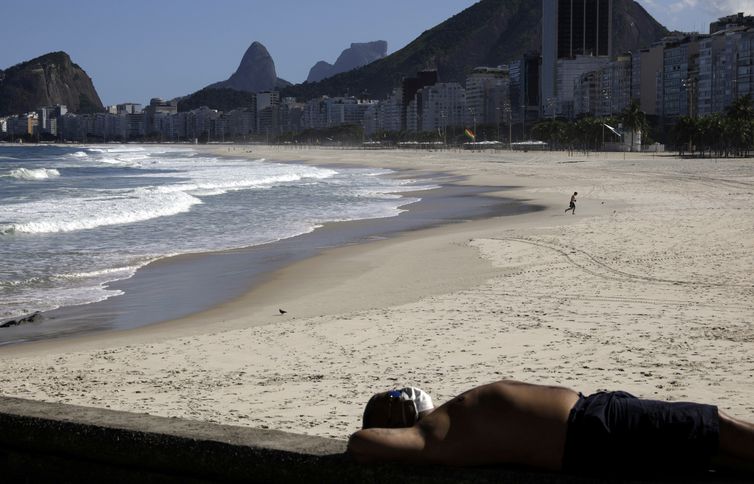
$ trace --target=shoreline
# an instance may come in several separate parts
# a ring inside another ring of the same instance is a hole
[[[122,295],[83,305],[64,307],[42,313],[44,320],[29,327],[10,328],[18,338],[25,336],[31,339],[25,341],[0,343],[0,348],[39,343],[43,341],[85,337],[97,334],[106,339],[110,332],[127,331],[191,317],[206,312],[242,296],[286,266],[317,255],[322,251],[393,237],[403,233],[484,218],[506,216],[542,209],[484,195],[494,187],[465,187],[444,183],[440,188],[402,193],[403,197],[420,197],[419,201],[402,206],[402,213],[393,217],[327,222],[311,232],[255,246],[199,253],[189,253],[159,258],[142,267],[130,278],[108,283],[108,289],[122,291]]]
[[[168,327],[173,332],[209,325],[191,322],[225,310],[292,265],[353,244],[366,244],[412,232],[476,220],[503,217],[540,211],[545,207],[505,198],[506,187],[473,185],[466,183],[460,174],[393,166],[388,177],[405,178],[438,185],[428,190],[398,192],[402,198],[415,197],[421,200],[402,206],[402,213],[393,217],[327,222],[311,232],[257,246],[198,253],[181,254],[159,258],[138,269],[134,276],[107,284],[109,288],[124,291],[121,295],[88,304],[63,307],[41,313],[44,321],[10,329],[16,339],[0,344],[0,354],[30,354],[56,348],[110,342],[138,335],[140,330],[159,332]],[[364,166],[358,163],[320,162],[283,158],[268,161],[279,163],[296,163],[328,168],[351,168]],[[209,289],[211,294],[202,294],[202,289],[185,285],[182,281],[199,277],[213,279],[218,286]],[[238,147],[220,146],[198,147],[216,156],[238,158]],[[179,301],[184,307],[166,307],[166,301]],[[252,159],[259,159],[249,150],[240,156]],[[229,271],[235,273],[231,281],[223,281]],[[255,266],[248,270],[238,271],[238,265]]]
[[[107,338],[36,346],[34,350],[0,350],[0,387],[5,395],[343,438],[358,427],[362,405],[373,392],[400,385],[420,386],[439,403],[470,387],[503,378],[574,387],[586,393],[602,389],[622,389],[643,397],[711,403],[744,420],[754,417],[754,326],[754,225],[754,167],[749,160],[687,160],[638,154],[590,155],[558,153],[374,153],[315,150],[299,154],[320,167],[323,161],[446,173],[464,178],[458,184],[508,187],[504,196],[545,207],[544,211],[433,227],[367,243],[330,249],[276,271],[249,293],[204,313]],[[289,157],[289,150],[255,149],[248,157]],[[576,216],[562,214],[572,191],[580,192]],[[293,310],[280,317],[278,307]]]

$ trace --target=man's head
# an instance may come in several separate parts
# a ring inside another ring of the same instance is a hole
[[[424,414],[429,413],[433,407],[431,397],[420,389],[411,387],[398,390],[392,390],[376,394],[371,397],[364,410],[362,428],[401,428],[413,426]]]

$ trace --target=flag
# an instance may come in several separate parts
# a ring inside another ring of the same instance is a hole
[[[475,141],[476,137],[476,136],[470,129],[466,128],[463,133],[473,141]]]
[[[616,135],[620,137],[622,137],[622,133],[618,132],[616,129],[605,123],[603,123],[605,127],[606,127]]]

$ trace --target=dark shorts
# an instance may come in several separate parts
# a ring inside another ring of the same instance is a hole
[[[719,442],[719,418],[716,406],[681,402],[668,402],[639,399],[625,392],[600,392],[586,397],[582,395],[570,412],[563,464],[564,471],[579,473],[600,473],[693,472],[708,470],[711,458],[717,453]]]

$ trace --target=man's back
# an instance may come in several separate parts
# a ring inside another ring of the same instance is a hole
[[[565,388],[533,385],[509,381],[501,381],[472,389],[460,395],[433,411],[412,427],[397,429],[369,429],[360,431],[353,435],[349,443],[349,451],[360,461],[395,461],[452,465],[480,465],[506,462],[556,470],[561,469],[569,412],[578,399],[578,393]]]

